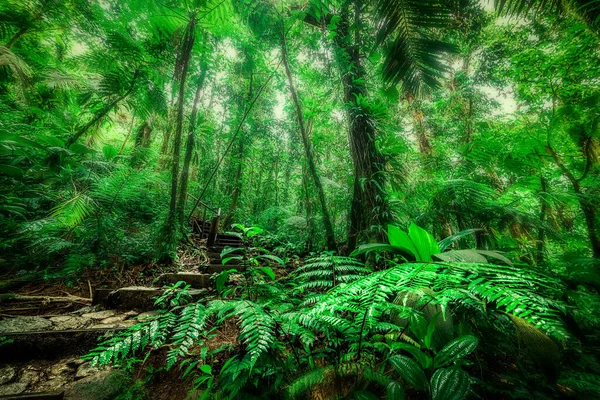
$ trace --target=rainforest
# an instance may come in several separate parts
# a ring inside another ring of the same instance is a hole
[[[0,0],[0,399],[132,400],[137,399],[386,399],[391,400],[600,399],[600,2],[593,0]]]

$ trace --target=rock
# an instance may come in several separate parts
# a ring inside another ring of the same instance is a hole
[[[61,389],[67,385],[69,381],[68,377],[66,376],[57,376],[53,378],[52,378],[45,382],[41,383],[37,389],[37,391],[48,391],[48,392],[56,390]]]
[[[140,314],[137,316],[138,320],[142,321],[145,320],[152,318],[159,314],[155,311],[147,311],[149,312],[144,312]]]
[[[82,317],[72,316],[58,316],[50,318],[50,320],[53,324],[54,330],[64,330],[79,329],[85,327],[90,321],[90,319]]]
[[[123,328],[127,328],[132,326],[136,324],[136,321],[132,320],[126,320],[128,321],[123,321],[110,324],[105,324],[103,323],[94,325],[89,328],[93,329],[110,329]]]
[[[102,321],[99,322],[102,324],[113,324],[118,323],[123,321],[128,317],[125,315],[118,315],[116,316],[110,317],[102,320]]]
[[[52,322],[45,318],[37,316],[17,316],[19,317],[3,318],[0,322],[0,333],[5,333],[31,331],[43,331],[48,330],[52,327]]]
[[[113,316],[117,313],[113,310],[103,310],[105,311],[100,311],[91,313],[83,314],[82,317],[91,319],[102,320]]]
[[[73,315],[78,315],[80,316],[86,314],[93,313],[99,311],[99,307],[97,306],[86,306],[72,312],[70,313]]]
[[[64,363],[60,363],[51,367],[48,371],[49,374],[53,376],[59,376],[68,375],[72,373],[74,369],[74,368]]]
[[[18,380],[19,383],[23,383],[27,386],[34,385],[40,381],[41,371],[33,366],[29,365],[22,370],[20,376]]]
[[[65,359],[65,364],[74,368],[79,366],[87,362],[79,357],[74,357],[66,360]]]
[[[26,389],[28,385],[25,383],[9,383],[11,384],[1,385],[0,388],[0,396],[16,395],[19,394],[23,393]]]
[[[91,367],[91,363],[87,362],[79,366],[75,375],[75,379],[81,379],[100,372],[100,370],[99,369],[95,367]]]
[[[14,379],[16,375],[16,371],[14,367],[6,366],[8,367],[1,368],[0,371],[0,385],[3,385],[10,382]]]
[[[128,379],[122,371],[110,370],[105,370],[77,381],[76,381],[65,390],[64,400],[113,400],[125,389],[128,383]]]

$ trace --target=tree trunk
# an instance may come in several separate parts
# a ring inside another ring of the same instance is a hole
[[[179,169],[182,137],[185,88],[189,62],[190,60],[195,38],[195,16],[193,16],[187,26],[185,36],[177,63],[176,70],[179,70],[179,84],[176,125],[173,149],[172,171],[170,195],[169,213],[166,221],[164,242],[167,251],[163,252],[163,256],[170,257],[168,253],[174,250],[176,238],[177,220],[177,200]]]
[[[540,200],[541,205],[540,208],[540,220],[542,224],[545,224],[547,217],[547,202],[545,196],[547,189],[547,182],[546,178],[542,175],[540,175],[540,185],[541,183]],[[545,236],[545,226],[542,226],[539,228],[536,246],[537,251],[536,260],[536,264],[539,265],[543,264],[544,260]]]
[[[349,122],[349,136],[351,152],[354,166],[354,174],[353,195],[350,214],[350,225],[348,235],[348,250],[351,251],[355,248],[360,236],[364,235],[367,240],[375,239],[382,240],[382,230],[390,219],[385,190],[385,184],[384,159],[376,147],[375,143],[376,135],[375,122],[370,112],[359,104],[356,99],[366,99],[367,93],[365,82],[366,75],[360,61],[359,45],[350,33],[349,22],[350,2],[347,1],[341,14],[341,19],[338,24],[337,34],[334,38],[336,56],[342,76],[343,91]],[[371,233],[363,234],[373,226],[377,227],[378,233]]]
[[[120,148],[118,153],[119,155],[123,153],[122,152],[131,135],[134,126],[135,120],[135,116],[133,116],[132,119],[130,126],[130,127],[124,140]]]
[[[223,226],[227,229],[233,221],[238,204],[240,194],[241,194],[243,184],[242,177],[243,167],[244,147],[245,135],[243,131],[239,137],[238,148],[238,152],[236,172],[234,180],[234,188],[232,196],[232,203],[229,211],[224,219]]]
[[[186,152],[184,158],[184,163],[181,175],[181,180],[179,192],[178,204],[177,208],[178,216],[183,229],[184,223],[184,213],[187,196],[187,190],[188,186],[190,165],[193,153],[195,142],[195,133],[198,105],[200,96],[206,75],[206,68],[203,68],[199,77],[194,99],[193,104],[188,132],[188,136],[186,146]]]
[[[571,184],[576,195],[582,211],[588,232],[588,238],[590,242],[592,252],[594,258],[600,259],[600,239],[598,230],[596,226],[597,214],[597,208],[586,197],[586,193],[582,190],[580,182],[585,177],[585,173],[580,178],[576,178],[566,166],[552,147],[548,143],[547,148],[555,163],[571,183]],[[588,165],[592,161],[588,159],[587,161]]]
[[[335,239],[333,228],[328,210],[323,187],[317,171],[308,136],[307,128],[304,119],[301,106],[293,81],[286,48],[285,39],[283,37],[281,46],[282,54],[282,58],[286,73],[291,96],[296,109],[297,118],[302,142],[305,150],[305,154],[308,164],[310,173],[316,189],[323,215],[323,220],[325,228],[327,246],[329,250],[337,250],[337,245]]]

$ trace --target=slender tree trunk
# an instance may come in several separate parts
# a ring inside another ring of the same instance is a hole
[[[132,116],[132,120],[130,126],[130,127],[124,140],[120,148],[118,153],[119,155],[123,153],[122,152],[131,135],[134,126],[135,120],[135,116]]]
[[[375,122],[369,111],[356,102],[358,98],[367,98],[367,92],[365,84],[366,75],[360,61],[359,45],[349,32],[349,15],[351,2],[347,1],[344,6],[334,40],[337,59],[342,76],[343,91],[349,120],[349,135],[351,152],[354,166],[354,175],[353,194],[349,219],[348,250],[352,251],[356,246],[359,236],[365,235],[365,239],[375,239],[382,240],[382,230],[390,219],[385,190],[385,160],[375,146],[376,135]],[[364,235],[372,226],[377,226],[378,234],[369,233]]]
[[[541,183],[540,200],[541,205],[540,208],[540,222],[544,225],[547,219],[547,202],[545,197],[547,190],[547,182],[546,178],[542,175],[540,175],[540,185]],[[545,226],[541,226],[539,229],[538,234],[536,246],[537,251],[536,262],[537,265],[543,264],[544,260],[545,236]]]
[[[181,174],[181,180],[179,192],[178,204],[177,208],[178,216],[183,229],[184,223],[184,217],[185,205],[187,197],[187,192],[189,177],[190,165],[195,145],[196,134],[195,133],[198,105],[201,92],[204,85],[204,81],[206,76],[206,70],[204,67],[198,79],[197,89],[195,93],[188,132],[183,168]]]
[[[138,69],[135,72],[130,86],[126,93],[114,100],[108,104],[90,121],[82,127],[72,136],[66,141],[65,145],[67,148],[73,144],[84,134],[93,126],[97,123],[109,113],[116,105],[129,96],[132,92],[139,74]]]
[[[585,177],[585,172],[582,177],[576,178],[566,166],[552,147],[548,144],[547,149],[556,164],[571,183],[571,184],[576,195],[582,211],[588,232],[588,238],[590,242],[592,252],[594,258],[600,259],[600,236],[596,225],[598,217],[597,212],[597,208],[590,201],[582,189],[580,181]],[[592,161],[591,160],[587,160],[588,164]]]
[[[331,250],[337,249],[333,228],[328,210],[323,187],[317,171],[304,119],[301,106],[293,81],[286,48],[285,38],[283,38],[281,47],[282,53],[282,57],[288,81],[289,88],[292,99],[295,106],[300,133],[311,176],[317,192],[323,215],[323,220],[325,228],[327,247]]]
[[[242,175],[243,169],[244,147],[245,135],[243,130],[239,136],[238,143],[238,153],[236,171],[234,179],[234,187],[232,195],[232,203],[230,209],[225,218],[223,224],[224,227],[229,227],[233,221],[238,204],[239,199],[242,189],[243,184]]]
[[[179,84],[176,125],[173,149],[173,158],[172,162],[170,198],[169,211],[165,226],[165,237],[163,238],[167,251],[163,251],[163,257],[171,258],[169,252],[173,251],[175,246],[177,223],[177,200],[179,169],[181,148],[185,91],[185,87],[189,63],[195,39],[195,16],[192,16],[186,30],[185,36],[179,57],[178,57],[176,70],[179,70]]]

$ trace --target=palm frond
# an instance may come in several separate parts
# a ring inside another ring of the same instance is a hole
[[[451,10],[446,3],[436,0],[417,1],[409,0],[385,0],[378,3],[377,9],[380,19],[377,39],[379,45],[385,42],[392,41],[386,48],[386,56],[383,66],[383,76],[387,81],[395,83],[401,82],[404,87],[409,93],[418,95],[430,88],[436,87],[446,71],[447,66],[442,56],[444,52],[453,52],[453,46],[436,39],[432,29],[447,28],[451,23]]]

